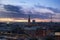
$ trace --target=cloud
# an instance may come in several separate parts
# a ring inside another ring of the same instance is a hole
[[[60,19],[59,16],[60,18],[60,13],[53,11],[54,10],[51,10],[55,8],[50,9],[50,8],[42,6],[37,8],[38,7],[29,8],[25,8],[25,9],[21,6],[8,5],[4,5],[4,7],[2,7],[3,10],[1,10],[1,8],[0,9],[1,11],[0,12],[0,18],[13,18],[15,20],[16,18],[18,22],[20,18],[21,21],[21,19],[24,20],[25,18],[25,21],[28,17],[28,15],[30,15],[32,20],[33,19],[35,18],[40,20],[43,19],[41,20],[45,20],[49,19],[50,20],[51,19],[51,15],[53,15],[53,19],[54,18]],[[58,10],[57,9],[57,11],[58,11]],[[60,11],[60,10],[59,9],[59,11]]]
[[[3,5],[1,3],[0,7],[0,11],[4,11],[5,10]]]
[[[35,8],[41,8],[48,9],[56,13],[60,13],[60,9],[57,8],[47,7],[39,5],[34,5]]]
[[[1,7],[0,10],[0,17],[3,18],[18,18],[26,16],[25,15],[23,10],[21,10],[22,8],[17,6],[9,5],[4,5],[4,7]]]
[[[51,10],[46,8],[40,8],[38,9],[34,9],[38,12],[43,13],[50,13],[54,14],[55,13]]]
[[[56,13],[60,13],[60,9],[48,7],[47,8]]]
[[[21,8],[21,7],[10,5],[4,5],[4,7],[7,11],[16,12],[20,12]]]
[[[55,13],[57,14],[53,15],[53,18],[56,19],[60,19],[60,13]]]

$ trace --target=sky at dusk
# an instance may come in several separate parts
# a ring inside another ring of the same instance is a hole
[[[27,6],[31,7],[35,5],[40,5],[48,7],[59,8],[60,10],[59,6],[60,7],[59,3],[60,5],[60,0],[1,0],[2,5],[3,4],[7,4],[16,5],[21,5],[25,6],[29,7]]]
[[[60,22],[60,0],[0,0],[0,21],[8,21],[21,22],[27,22],[28,15],[31,15],[31,20],[36,20],[36,22],[47,22],[51,21],[51,14],[52,16],[52,20],[55,22]]]

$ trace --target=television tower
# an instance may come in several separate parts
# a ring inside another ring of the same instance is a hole
[[[30,25],[30,15],[28,15],[28,22]]]

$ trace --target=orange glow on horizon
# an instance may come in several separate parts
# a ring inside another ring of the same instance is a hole
[[[0,18],[0,22],[28,22],[28,20],[26,19],[20,19],[8,18]],[[49,22],[51,20],[43,19],[45,20],[36,18],[34,19],[31,19],[31,21],[32,23],[32,20],[35,20],[37,22]]]

